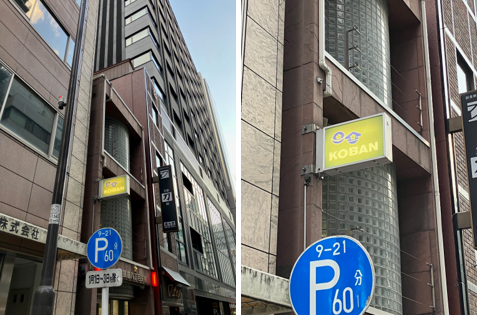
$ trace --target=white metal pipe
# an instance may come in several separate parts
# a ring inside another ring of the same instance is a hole
[[[425,64],[426,69],[426,79],[428,102],[429,127],[430,133],[430,138],[431,158],[432,166],[436,215],[437,235],[437,239],[439,263],[441,291],[443,314],[448,315],[449,311],[447,291],[446,273],[445,262],[443,238],[442,221],[438,173],[437,164],[437,157],[435,139],[433,106],[432,97],[432,91],[430,67],[429,50],[428,43],[427,24],[425,0],[421,0],[422,23]]]
[[[325,89],[322,97],[327,97],[332,95],[332,72],[330,67],[326,64],[325,49],[325,0],[319,0],[319,6],[318,23],[319,31],[318,35],[319,49],[319,65],[321,69],[325,72]]]
[[[109,304],[109,287],[103,287],[102,290],[102,305],[101,314],[104,315],[108,315],[109,313],[109,308],[108,310]]]
[[[306,205],[307,197],[307,186],[308,186],[305,182],[304,187],[304,251],[305,251],[307,247],[306,242],[307,224],[306,226],[307,218],[307,203]]]

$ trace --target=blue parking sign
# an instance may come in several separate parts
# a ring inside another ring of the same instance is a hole
[[[348,236],[333,236],[322,239],[308,247],[300,256],[294,266],[291,274],[289,287],[292,306],[297,315],[313,315],[317,314],[324,315],[363,315],[370,303],[374,293],[375,281],[374,265],[366,249],[355,239]]]
[[[120,255],[122,251],[122,240],[120,236],[117,231],[111,228],[102,228],[94,233],[90,238],[87,245],[87,257],[90,262],[94,267],[102,269],[106,269],[114,265],[119,259]]]

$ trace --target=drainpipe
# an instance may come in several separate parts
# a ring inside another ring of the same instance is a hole
[[[324,98],[332,95],[332,72],[330,67],[326,64],[325,51],[325,0],[319,0],[319,6],[318,23],[319,31],[318,35],[319,49],[319,65],[321,69],[325,72],[325,86],[323,96]],[[317,78],[318,83],[322,84],[322,78]]]
[[[439,262],[440,276],[440,281],[442,294],[443,314],[449,315],[449,310],[447,292],[447,288],[445,264],[444,249],[442,224],[442,220],[440,200],[439,182],[438,177],[437,160],[434,125],[434,115],[433,111],[431,78],[428,40],[426,11],[425,0],[421,0],[422,24],[423,31],[424,51],[426,69],[426,82],[427,88],[428,106],[430,138],[431,157],[434,189],[434,193],[436,212],[437,236]]]
[[[459,268],[458,273],[460,304],[462,314],[466,315],[469,314],[467,283],[465,269],[465,260],[463,252],[464,252],[462,241],[462,232],[454,226],[454,233],[456,252],[455,254],[457,258],[458,264],[457,268]],[[442,81],[446,114],[446,119],[450,118],[450,99],[448,87],[448,80],[446,68],[446,52],[444,36],[443,7],[441,0],[436,0],[437,13],[439,37],[440,57]],[[456,187],[457,187],[454,169],[455,163],[452,148],[448,147],[449,168],[452,194],[452,210],[453,214],[457,213],[458,204]],[[448,135],[448,143],[452,143],[451,139],[452,135]]]

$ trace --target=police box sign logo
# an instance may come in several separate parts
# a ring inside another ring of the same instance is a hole
[[[473,91],[461,95],[462,111],[462,123],[465,145],[467,167],[468,173],[469,193],[471,208],[471,219],[474,243],[474,248],[477,248],[477,231],[474,230],[477,228],[477,165],[477,137],[474,136],[477,134],[477,91]]]
[[[178,226],[178,222],[176,209],[174,188],[173,181],[171,166],[167,165],[158,168],[159,180],[159,187],[161,199],[161,206],[163,226],[163,232],[175,232],[179,231]]]
[[[325,175],[334,175],[342,173],[365,168],[371,166],[384,164],[392,162],[391,118],[385,113],[379,114],[325,127],[316,131],[316,172]]]

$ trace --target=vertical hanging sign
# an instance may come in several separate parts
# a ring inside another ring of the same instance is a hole
[[[175,232],[179,231],[177,215],[175,202],[175,198],[173,182],[173,176],[171,166],[167,165],[158,168],[161,205],[162,214],[163,230],[164,233],[171,232]]]
[[[477,91],[473,91],[461,95],[462,115],[463,122],[462,126],[464,137],[466,157],[468,180],[471,221],[471,225],[473,236],[473,245],[477,250],[477,234],[475,230],[477,226],[477,147]]]

